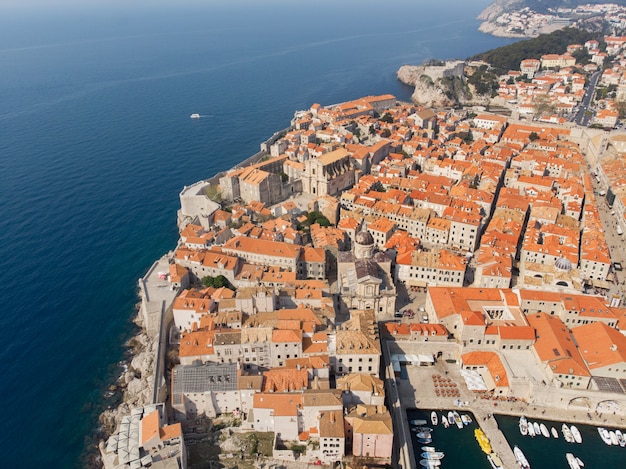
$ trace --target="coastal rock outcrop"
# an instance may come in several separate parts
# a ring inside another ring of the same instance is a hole
[[[129,415],[132,408],[143,406],[152,402],[153,388],[154,362],[158,345],[157,340],[147,335],[143,329],[127,343],[132,350],[133,357],[130,363],[126,365],[116,384],[116,390],[121,393],[121,403],[115,408],[105,410],[100,416],[100,422],[102,426],[102,430],[107,436],[113,433],[125,415]]]
[[[477,94],[464,78],[464,64],[461,60],[434,65],[403,65],[397,72],[397,78],[403,83],[415,88],[411,98],[414,103],[433,108],[456,107],[463,105],[488,105],[491,97]]]

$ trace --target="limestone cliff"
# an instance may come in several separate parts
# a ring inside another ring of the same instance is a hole
[[[412,101],[425,107],[438,108],[457,107],[463,105],[487,105],[491,98],[475,94],[472,86],[465,81],[462,73],[446,76],[437,73],[436,67],[407,65],[403,65],[397,72],[397,77],[403,83],[415,88],[411,97]]]

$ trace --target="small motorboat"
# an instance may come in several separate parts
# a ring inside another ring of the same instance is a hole
[[[418,439],[430,439],[432,442],[432,437],[431,433],[427,432],[417,432],[416,435]]]
[[[573,435],[569,427],[564,423],[563,425],[562,423],[562,431],[565,441],[569,443],[573,443],[575,441],[573,437]]]
[[[427,445],[432,443],[432,438],[418,438],[418,442],[421,444],[425,444]]]
[[[436,452],[422,452],[421,455],[422,458],[430,460],[439,460],[443,459],[444,455],[444,453],[442,452],[438,452],[434,451]]]
[[[490,442],[488,438],[483,431],[479,428],[478,428],[474,430],[475,437],[478,443],[482,450],[485,454],[491,454],[492,452],[492,448]]]
[[[534,431],[537,436],[541,434],[541,430],[540,426],[538,422],[534,422],[532,423]]]
[[[469,425],[472,421],[471,417],[467,414],[461,414],[461,419],[464,425]]]
[[[612,443],[614,446],[618,446],[619,445],[619,441],[615,432],[616,431],[609,431],[609,435]]]
[[[551,433],[553,438],[558,439],[559,437],[558,431],[557,431],[555,427],[551,427]]]
[[[490,464],[493,469],[503,469],[503,465],[502,461],[498,455],[494,452],[491,452],[493,453],[487,455],[487,458]]]
[[[421,460],[420,461],[420,465],[428,469],[433,469],[439,467],[442,463],[438,460],[433,460],[423,459]]]
[[[516,444],[513,451],[516,459],[518,463],[522,469],[530,469],[530,466],[527,459],[521,450]]]
[[[426,427],[413,427],[412,430],[413,431],[417,433],[422,432],[426,433],[430,433],[432,432],[432,428]]]
[[[528,435],[532,437],[534,437],[536,436],[535,432],[534,427],[532,424],[532,422],[529,422],[527,426]]]
[[[443,413],[441,416],[441,422],[444,427],[445,428],[449,428],[449,424],[448,419]]]
[[[613,444],[611,440],[609,432],[605,428],[601,427],[600,426],[597,430],[602,440],[605,444],[610,446]]]
[[[528,435],[528,426],[526,418],[523,416],[521,416],[519,420],[519,427],[521,435],[525,436]]]
[[[427,452],[434,452],[437,450],[434,447],[430,446],[422,446],[421,449],[422,451]]]
[[[455,411],[453,411],[453,418],[456,425],[459,429],[462,429],[464,426],[463,422],[459,414]]]
[[[570,430],[574,439],[574,441],[578,444],[582,443],[582,437],[579,431],[575,425],[571,425],[570,428]]]
[[[542,435],[546,438],[550,438],[550,434],[547,427],[544,423],[541,423],[540,426],[540,430]]]
[[[422,426],[427,424],[427,421],[425,420],[420,419],[410,420],[410,424],[416,426]]]
[[[581,468],[584,467],[584,464],[582,460],[578,457],[576,457],[576,460],[579,465]]]
[[[618,441],[618,442],[621,447],[625,447],[626,445],[626,439],[621,431],[619,429],[615,431]]]
[[[434,411],[432,411],[430,416],[432,425],[435,426],[438,424],[438,417],[436,412]]]
[[[581,467],[578,463],[577,458],[571,453],[566,453],[566,459],[570,468],[571,469],[581,469]]]
[[[196,113],[194,113],[190,115],[190,118],[195,119],[199,119],[201,117],[200,114]]]

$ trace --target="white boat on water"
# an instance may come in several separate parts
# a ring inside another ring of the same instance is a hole
[[[449,424],[448,419],[445,415],[446,414],[442,414],[441,417],[441,422],[444,427],[445,428],[449,428]]]
[[[438,417],[436,412],[434,411],[432,411],[430,416],[432,425],[435,426],[437,425],[438,421]]]
[[[503,469],[503,465],[502,461],[499,456],[495,453],[492,453],[486,456],[490,464],[493,469]]]
[[[414,432],[418,434],[421,433],[429,433],[429,435],[432,431],[432,429],[428,427],[415,427],[411,429]]]
[[[521,416],[519,420],[519,427],[521,435],[525,436],[528,435],[528,424],[526,419],[525,416]]]
[[[439,467],[442,463],[438,460],[433,460],[423,459],[419,462],[422,467],[424,467],[428,469],[433,469]]]
[[[575,442],[579,444],[582,443],[582,437],[579,431],[575,425],[571,425],[570,428],[571,432]]]
[[[467,414],[461,414],[461,418],[464,425],[469,425],[472,421],[471,417]]]
[[[421,447],[422,451],[427,452],[434,452],[437,450],[434,447],[430,446],[423,446]]]
[[[615,432],[616,431],[609,431],[609,435],[612,443],[613,445],[617,446],[619,445],[619,441]]]
[[[576,457],[571,453],[566,453],[566,459],[570,468],[571,469],[581,469],[581,467]]]
[[[443,459],[445,455],[444,454],[443,452],[422,452],[420,456],[424,459],[431,460],[439,460]]]
[[[534,437],[536,436],[535,432],[534,427],[532,424],[532,422],[528,422],[527,427],[528,435],[532,437]]]
[[[584,464],[582,460],[578,457],[576,457],[576,460],[579,465],[581,468],[584,467]]]
[[[605,444],[610,446],[613,444],[610,437],[608,430],[600,426],[597,430],[602,440]]]
[[[422,426],[427,424],[427,421],[425,420],[420,419],[410,420],[410,424],[416,426]]]
[[[618,442],[621,447],[625,447],[626,445],[626,439],[621,431],[619,429],[615,431],[618,441]]]
[[[432,440],[432,436],[430,433],[426,432],[417,432],[416,436],[417,436],[418,439],[428,439]]]
[[[519,447],[516,444],[513,451],[516,459],[518,463],[522,469],[530,469],[530,466],[527,459]]]
[[[418,438],[418,442],[422,444],[431,444],[432,442],[432,438],[428,437],[430,438]]]
[[[462,429],[464,425],[462,420],[458,412],[454,411],[453,412],[453,418],[456,425],[459,429]]]
[[[558,431],[557,431],[555,427],[551,427],[551,433],[553,438],[558,439],[559,437]]]
[[[201,117],[200,114],[196,113],[194,113],[190,115],[190,118],[195,119],[199,119]]]
[[[562,423],[562,431],[565,441],[569,443],[573,443],[575,441],[573,437],[573,435],[569,427],[564,423],[563,425]]]
[[[544,423],[541,423],[540,426],[540,430],[542,435],[546,438],[550,438],[550,434],[547,427]]]
[[[541,430],[540,426],[538,422],[534,422],[532,423],[535,435],[537,435],[537,436],[541,434]]]

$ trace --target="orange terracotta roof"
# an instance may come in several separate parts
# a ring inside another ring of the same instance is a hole
[[[593,323],[574,328],[572,331],[583,357],[591,370],[613,365],[622,365],[626,363],[626,337],[616,330],[601,322],[593,322]]]
[[[274,413],[274,416],[285,416],[296,417],[298,414],[298,409],[302,407],[302,394],[298,393],[255,393],[253,397],[253,408],[258,408],[273,409]]]
[[[463,354],[461,358],[464,365],[471,366],[485,366],[489,371],[489,372],[497,386],[501,386],[505,387],[509,385],[508,376],[505,368],[499,356],[494,352],[468,352],[470,353]]]
[[[159,427],[159,413],[158,409],[143,417],[141,421],[141,425],[142,445],[144,444],[153,438],[160,436]]]

